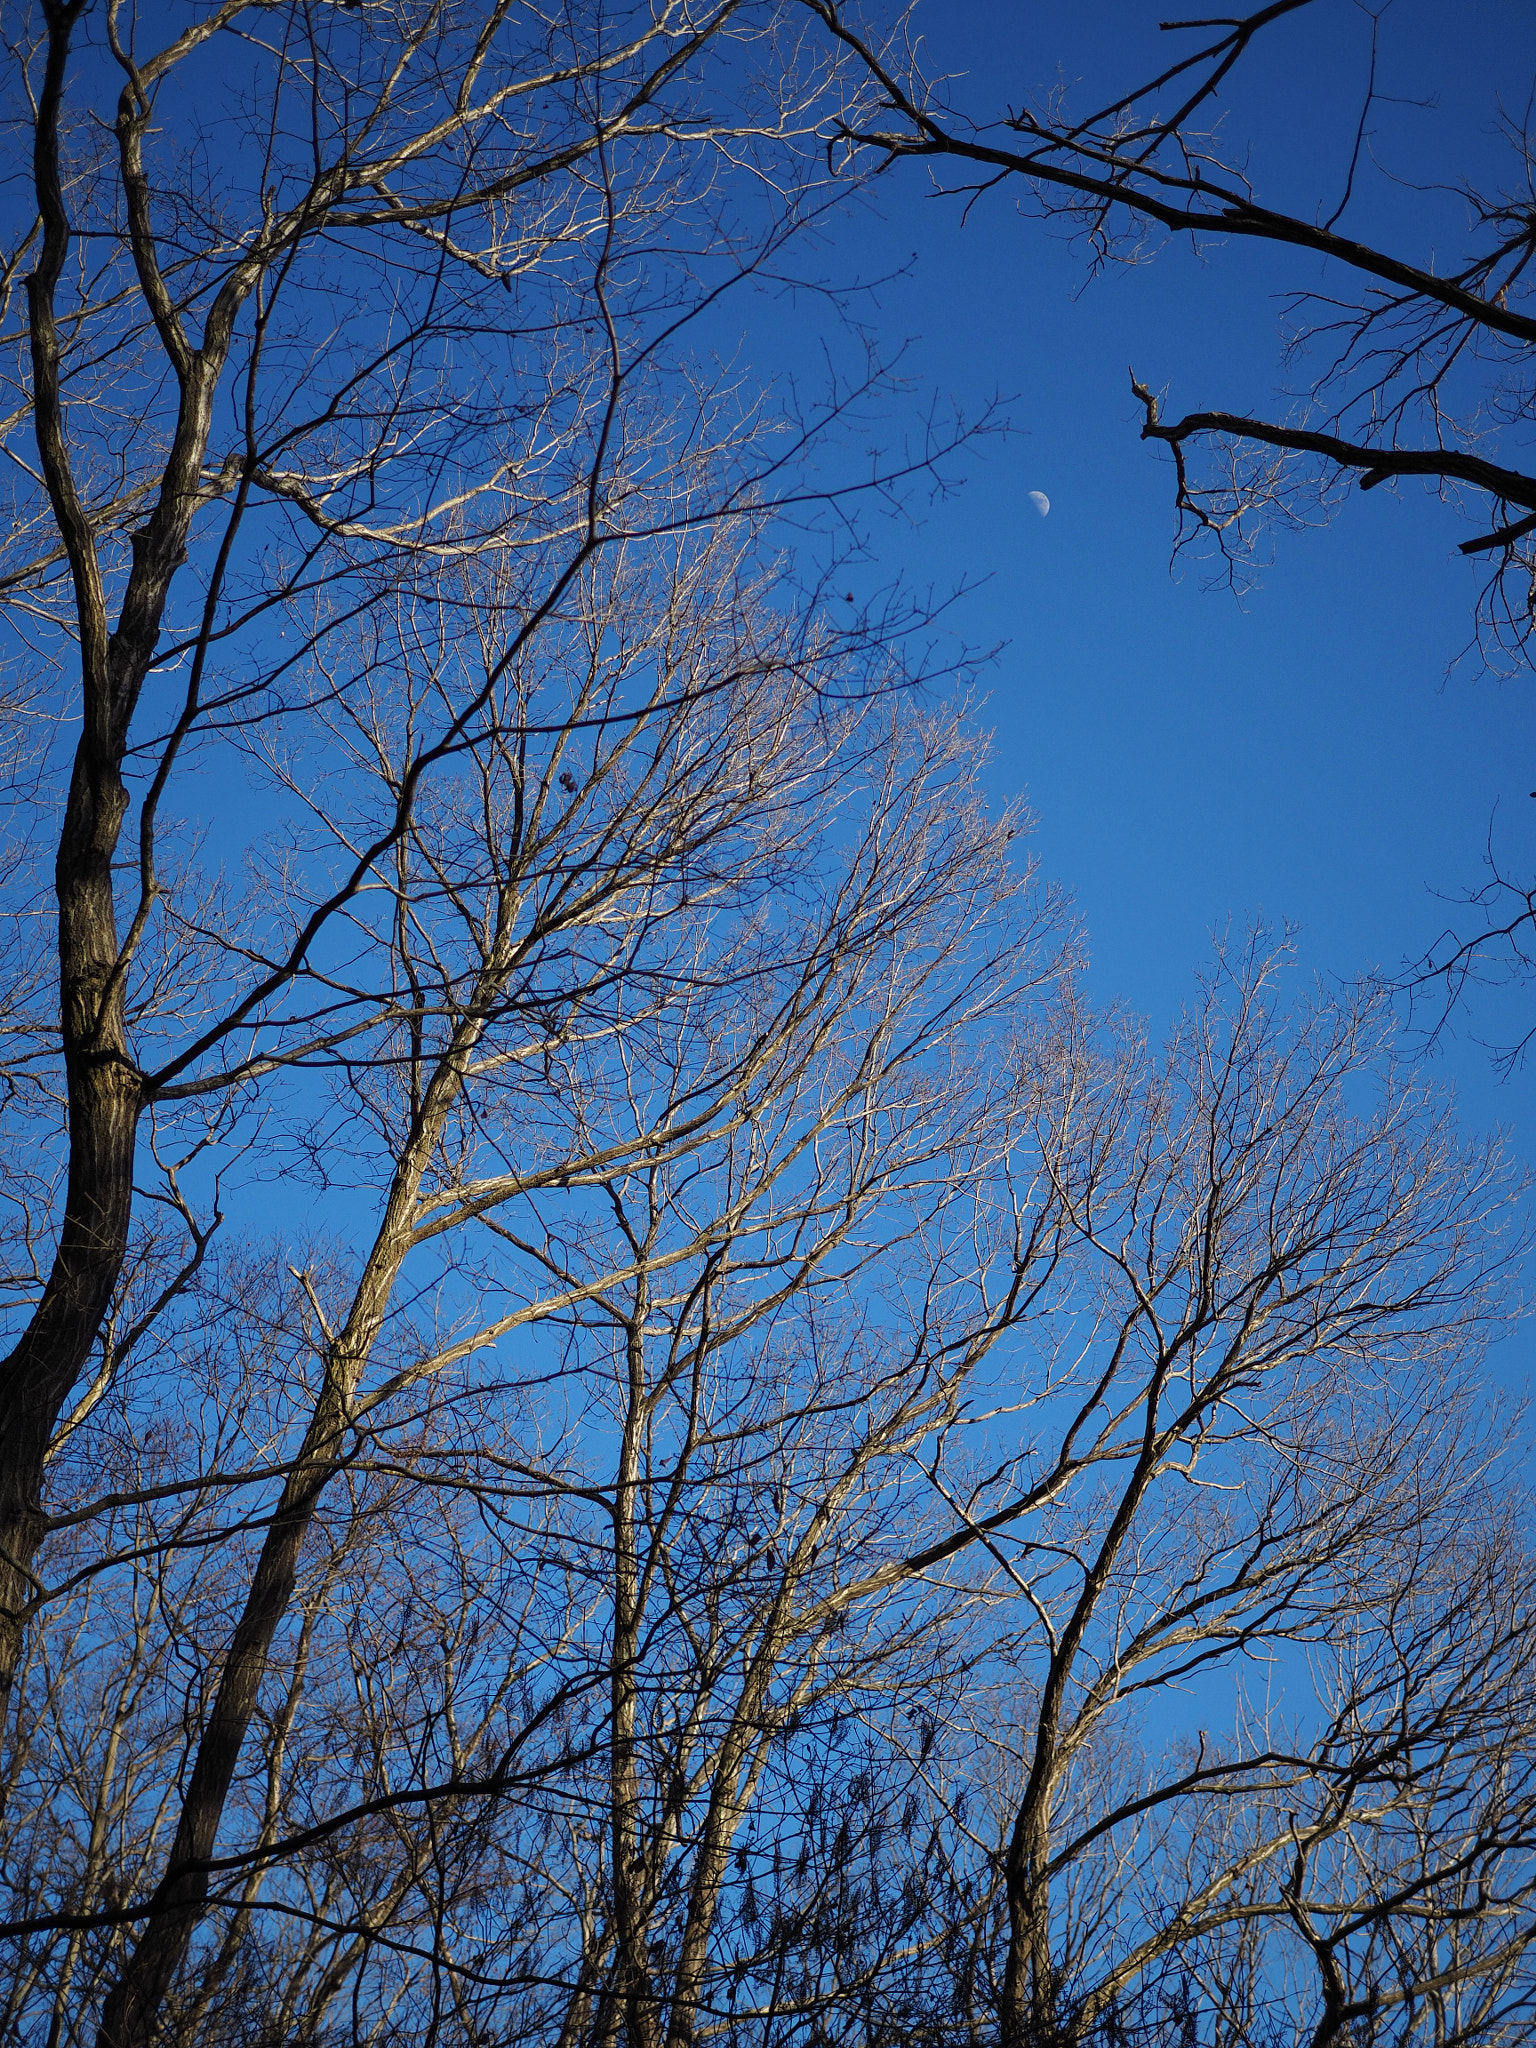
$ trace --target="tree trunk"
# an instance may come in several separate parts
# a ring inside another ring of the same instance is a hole
[[[49,46],[34,122],[33,174],[42,231],[37,266],[27,282],[33,413],[39,463],[68,564],[76,611],[81,669],[81,729],[56,860],[61,1047],[67,1092],[69,1165],[57,1250],[41,1300],[0,1372],[0,1736],[5,1729],[43,1520],[41,1491],[46,1450],[69,1392],[91,1355],[121,1273],[131,1220],[136,1133],[144,1097],[126,1031],[127,954],[118,937],[112,869],[129,803],[120,772],[132,719],[156,650],[171,582],[186,558],[216,389],[245,282],[225,289],[214,346],[196,353],[175,334],[171,352],[179,389],[177,424],[152,511],[132,540],[132,562],[113,631],[92,518],[75,482],[64,410],[56,296],[75,237],[64,200],[58,125],[74,28],[89,0],[44,7]],[[141,177],[137,151],[150,110],[125,100],[116,128],[129,193]],[[132,223],[141,273],[159,281],[146,219]]]
[[[165,1999],[206,1904],[212,1852],[244,1740],[258,1701],[274,1636],[293,1596],[302,1547],[325,1489],[338,1468],[355,1392],[383,1324],[398,1274],[411,1245],[418,1192],[483,1027],[484,1001],[507,970],[504,930],[472,1004],[437,1064],[420,1113],[399,1161],[379,1228],[344,1326],[325,1350],[325,1376],[308,1429],[273,1514],[241,1618],[230,1642],[212,1712],[203,1733],[164,1875],[147,1909],[147,1926],[104,2007],[98,2048],[150,2048]]]
[[[328,1360],[327,1380],[298,1458],[286,1484],[263,1547],[244,1609],[225,1660],[212,1713],[202,1736],[165,1873],[148,1907],[148,1925],[104,2007],[99,2039],[102,2048],[147,2048],[156,2033],[159,2012],[204,1908],[210,1881],[206,1863],[211,1857],[233,1776],[265,1674],[272,1640],[292,1598],[301,1548],[323,1489],[336,1469],[338,1448],[345,1430],[351,1375]]]
[[[40,1496],[47,1449],[60,1412],[95,1344],[121,1271],[130,1222],[136,1130],[141,1106],[140,1082],[127,1045],[110,865],[128,803],[114,758],[103,756],[89,727],[79,745],[57,862],[62,1036],[68,1100],[69,1163],[65,1203],[55,1257],[41,1300],[20,1340],[0,1367],[0,1730],[5,1729],[29,1593],[36,1585],[31,1569],[45,1527]]]
[[[1050,1910],[1047,1862],[1049,1847],[1048,1803],[1031,1801],[1022,1809],[1010,1843],[1006,1868],[1006,1886],[1009,1916],[1009,1941],[1004,1975],[1000,2032],[1001,2048],[1055,2048],[1064,2038],[1058,2030],[1050,1941]]]
[[[645,1419],[644,1327],[648,1301],[644,1274],[638,1279],[631,1320],[626,1333],[627,1402],[614,1509],[614,1643],[610,1678],[612,1722],[610,1780],[617,2000],[623,2048],[659,2048],[658,2006],[647,1947],[650,1919],[645,1857],[641,1849],[642,1823],[637,1747],[640,1568],[637,1539],[640,1451]]]

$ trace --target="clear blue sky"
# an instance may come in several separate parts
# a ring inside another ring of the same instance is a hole
[[[877,524],[866,579],[984,580],[956,616],[973,643],[1007,643],[986,683],[997,795],[1029,794],[1047,867],[1075,891],[1090,926],[1095,992],[1123,996],[1161,1025],[1184,998],[1212,927],[1257,913],[1299,923],[1304,966],[1340,977],[1422,953],[1450,914],[1434,896],[1475,882],[1491,818],[1511,863],[1536,867],[1536,707],[1529,679],[1498,683],[1469,661],[1446,675],[1469,636],[1478,571],[1454,552],[1470,529],[1419,489],[1354,496],[1325,529],[1277,537],[1275,561],[1241,606],[1189,569],[1171,579],[1172,484],[1166,463],[1140,441],[1126,366],[1168,392],[1171,407],[1275,405],[1281,290],[1316,281],[1306,259],[1239,245],[1200,261],[1182,246],[1084,288],[1082,261],[996,191],[969,213],[927,197],[924,169],[908,165],[881,186],[878,212],[844,224],[829,270],[854,250],[869,271],[909,263],[881,295],[882,331],[913,340],[905,366],[924,388],[976,404],[1006,393],[1020,437],[968,458],[966,489],[928,513],[917,531]],[[1373,123],[1380,161],[1421,183],[1467,176],[1509,182],[1514,165],[1493,131],[1499,95],[1519,114],[1536,75],[1536,10],[1505,0],[1397,0],[1383,22],[1380,88],[1437,105],[1381,107]],[[1233,98],[1230,133],[1249,139],[1260,198],[1310,215],[1337,203],[1364,81],[1370,24],[1352,0],[1325,0],[1271,32]],[[929,71],[953,75],[952,99],[979,117],[1064,74],[1109,87],[1136,82],[1167,54],[1155,0],[1019,7],[1000,0],[922,0],[915,17]],[[1369,167],[1345,226],[1420,260],[1460,254],[1466,212],[1452,196],[1408,190]],[[1501,1087],[1466,1031],[1438,1060],[1472,1122],[1506,1124],[1528,1159],[1536,1159],[1532,1070]],[[1496,1036],[1500,1008],[1486,998],[1469,1025]],[[1043,522],[1025,496],[1038,487],[1053,501]]]

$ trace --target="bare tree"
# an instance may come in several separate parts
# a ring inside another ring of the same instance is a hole
[[[1530,2026],[1529,1571],[1522,1504],[1497,1498],[1471,1361],[1498,1307],[1507,1183],[1388,1059],[1371,1005],[1323,1004],[1287,1023],[1257,954],[1221,973],[1163,1060],[1070,994],[1071,920],[979,798],[973,735],[924,692],[903,616],[837,605],[783,547],[783,519],[932,468],[940,440],[832,483],[807,462],[876,369],[810,414],[745,394],[709,357],[710,316],[838,192],[807,139],[871,129],[805,10],[542,19],[495,8],[217,8],[153,56],[129,14],[45,8],[10,47],[35,184],[8,277],[30,264],[28,322],[12,334],[16,516],[8,591],[19,710],[5,1028],[11,1327],[0,1450],[10,1711],[3,1768],[7,2036],[49,2043],[547,2042],[551,2048],[1116,2039],[1157,2026],[1284,2038],[1517,2039]],[[1195,1683],[1228,1723],[1220,1736],[1154,1722]]]
[[[181,1274],[197,1269],[217,1203],[208,1187],[176,1182],[215,1134],[225,1145],[262,1079],[394,1027],[416,1000],[410,988],[336,978],[353,908],[406,838],[419,791],[469,740],[500,682],[629,527],[675,531],[758,497],[793,465],[792,437],[746,419],[705,486],[705,442],[730,432],[699,389],[666,384],[681,327],[775,252],[818,205],[798,142],[826,103],[828,66],[734,5],[545,19],[511,5],[268,9],[230,0],[159,44],[132,9],[48,0],[9,29],[8,120],[32,165],[9,229],[3,271],[11,530],[3,568],[8,664],[51,721],[12,883],[18,919],[5,1040],[13,1138],[31,1162],[0,1399],[0,1683],[16,1657],[39,1539],[45,1449],[111,1312],[133,1226],[136,1171],[183,1223]],[[350,692],[391,649],[392,618],[492,549],[512,580],[483,690],[415,739],[371,835],[307,861],[303,827],[241,763],[258,729],[269,749],[301,748],[310,708]],[[194,827],[198,777],[213,778],[221,815]],[[40,989],[40,928],[51,889],[57,923]],[[666,505],[651,487],[688,450]]]
[[[109,1906],[98,1863],[59,1870],[69,1906],[27,1916],[36,1935],[105,1937],[143,1922],[105,2007],[104,2040],[207,2030],[212,1996],[264,1915],[298,1913],[313,1929],[274,2004],[301,2033],[419,1929],[433,1967],[473,2006],[491,1969],[502,2005],[531,1971],[582,2037],[691,2041],[698,2009],[725,2001],[717,1922],[733,1846],[789,1726],[843,1712],[852,1692],[929,1688],[949,1609],[903,1598],[913,1568],[877,1569],[878,1550],[911,1538],[909,1450],[1031,1298],[1035,1266],[1049,1258],[1049,1203],[996,1203],[1028,1076],[993,1072],[986,1045],[1052,964],[1054,905],[1031,906],[1007,866],[1012,824],[989,822],[966,790],[973,749],[949,723],[898,729],[880,705],[833,713],[777,671],[684,699],[653,641],[635,651],[650,688],[679,703],[664,786],[638,721],[610,730],[578,805],[551,778],[554,846],[569,846],[578,811],[609,844],[645,823],[670,859],[624,865],[622,892],[598,859],[555,861],[534,805],[517,890],[578,900],[513,967],[485,953],[486,907],[514,888],[481,872],[472,916],[459,878],[507,856],[520,783],[494,748],[505,804],[468,763],[475,801],[417,813],[412,841],[430,877],[380,926],[441,978],[451,935],[471,953],[463,998],[438,979],[439,1016],[347,1100],[378,1132],[382,1221],[371,1249],[331,1285],[301,1272],[313,1357],[270,1376],[294,1448],[244,1467],[206,1457],[69,1511],[68,1527],[169,1501],[160,1539],[101,1557],[56,1591],[66,1613],[103,1574],[191,1569],[201,1675],[169,1784],[145,1738],[144,1821],[168,1841],[156,1886]],[[367,1711],[319,1786],[284,1783],[310,1714],[333,1712],[335,1657],[353,1661]],[[538,1967],[456,1920],[494,1853],[536,1930]],[[71,1453],[90,1474],[133,1408],[122,1392],[79,1426]],[[439,1606],[430,1591],[441,1499],[453,1537]],[[399,1547],[386,1605],[362,1561],[383,1543]],[[658,628],[674,664],[699,654],[674,609]],[[216,1915],[181,1998],[170,1999],[177,1970],[210,1910]],[[687,614],[710,645],[732,615],[716,603]],[[249,1519],[236,1503],[284,1473],[277,1502]],[[634,629],[639,603],[623,589],[611,621]],[[850,1603],[870,1612],[846,1642],[839,1617]],[[533,1345],[526,1363],[499,1363],[508,1340]],[[43,1647],[35,1654],[46,1699],[58,1688]],[[659,900],[687,886],[692,918]],[[560,994],[529,985],[542,959]],[[549,1832],[579,1859],[562,1871]]]
[[[1077,1062],[1070,1113],[1041,1142],[1088,1266],[1074,1269],[1055,1322],[1057,1347],[1020,1387],[1030,1433],[1019,1470],[950,1489],[969,1526],[985,1534],[1030,1618],[1012,1656],[1012,1726],[985,1781],[1006,1908],[997,1998],[1008,2043],[1130,2039],[1130,2015],[1168,2039],[1171,1986],[1189,2009],[1192,2039],[1342,2042],[1368,2024],[1387,2040],[1518,2040],[1531,2030],[1536,1911],[1530,1736],[1532,1582],[1521,1517],[1489,1482],[1493,1449],[1467,1382],[1510,1190],[1490,1150],[1455,1146],[1445,1120],[1409,1078],[1381,1071],[1377,1105],[1358,1101],[1385,1021],[1370,1002],[1285,1018],[1257,958],[1218,976],[1161,1061]]]
[[[189,1798],[164,1799],[167,1768],[207,1799],[203,1757],[277,1522],[230,1517],[245,1474],[179,1453],[192,1492],[142,1482],[93,1512],[139,1519],[114,1561],[90,1550],[59,1611],[80,1617],[113,1573],[156,1587],[179,1621],[102,1627],[66,1677],[84,1619],[35,1634],[26,1726],[78,1744],[83,1774],[56,1788],[46,1747],[24,1769],[11,1840],[80,1844],[31,1870],[12,2011],[88,2011],[110,1981],[143,1982],[157,1921],[182,1929],[188,1965],[155,2001],[167,2039],[427,2032],[574,2042],[1013,2040],[1519,2041],[1532,2031],[1531,1571],[1520,1506],[1496,1472],[1470,1373],[1508,1261],[1509,1184],[1493,1151],[1457,1147],[1443,1110],[1382,1061],[1383,1016],[1367,1002],[1288,1017],[1260,957],[1218,974],[1165,1058],[1072,1012],[1021,1014],[1013,927],[956,918],[956,882],[1000,875],[1003,833],[955,837],[929,774],[959,757],[949,737],[883,827],[843,843],[865,905],[924,875],[895,949],[890,921],[832,984],[729,1112],[684,1145],[655,1147],[656,1103],[699,1100],[695,1031],[738,1063],[765,1046],[763,992],[803,987],[806,925],[751,976],[672,972],[675,995],[623,1034],[623,1061],[570,1062],[570,1114],[604,1165],[464,1216],[453,1264],[394,1313],[308,1522],[288,1615],[269,1643],[212,1851],[188,1866]],[[369,1278],[345,1259],[277,1317],[230,1287],[229,1332],[315,1351],[322,1402],[340,1310]],[[82,1471],[136,1455],[126,1375],[61,1453]],[[203,1676],[168,1719],[140,1668],[190,1651]],[[514,1272],[523,1356],[483,1348]],[[144,1874],[125,1900],[99,1847],[115,1830]],[[207,1409],[263,1442],[257,1408],[224,1394]],[[293,1365],[255,1376],[292,1414]],[[209,1379],[237,1376],[214,1345]]]

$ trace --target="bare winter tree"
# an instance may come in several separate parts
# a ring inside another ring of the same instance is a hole
[[[1411,1082],[1378,1068],[1379,1102],[1363,1109],[1358,1084],[1377,1062],[1383,1018],[1371,1003],[1287,1017],[1253,957],[1217,978],[1162,1060],[1075,1061],[1068,1113],[1041,1141],[1069,1224],[1087,1257],[1050,1319],[1057,1345],[1019,1388],[1029,1439],[1019,1468],[949,1487],[969,1527],[985,1534],[1030,1618],[999,1687],[1012,1721],[982,1779],[1006,1913],[998,1914],[995,2004],[1008,2043],[1180,2038],[1170,1999],[1187,2007],[1192,2042],[1419,2041],[1524,2040],[1536,2022],[1536,1789],[1527,1760],[1532,1712],[1531,1569],[1519,1512],[1490,1475],[1493,1447],[1467,1391],[1468,1350],[1501,1259],[1498,1224],[1509,1190],[1492,1154],[1454,1145],[1444,1118]]]
[[[1024,1313],[1050,1250],[1051,1200],[1001,1201],[1029,1073],[993,1070],[986,1047],[1052,960],[1053,907],[1014,898],[1009,822],[991,823],[966,791],[973,748],[948,724],[902,732],[879,705],[833,714],[776,672],[685,698],[674,663],[702,652],[672,610],[637,657],[649,687],[678,702],[667,793],[628,720],[611,732],[577,805],[547,779],[555,831],[514,885],[493,875],[515,840],[521,775],[466,769],[467,800],[415,818],[423,885],[383,906],[382,926],[437,984],[432,1017],[371,1080],[332,1075],[364,1154],[371,1124],[380,1162],[378,1234],[345,1274],[296,1276],[311,1318],[264,1316],[265,1425],[236,1398],[212,1404],[211,1422],[260,1448],[243,1467],[222,1441],[65,1512],[71,1537],[100,1522],[134,1532],[52,1589],[60,1620],[38,1632],[21,1721],[32,1745],[17,1829],[56,1839],[61,1801],[85,1847],[34,1869],[35,1909],[10,1931],[54,1940],[13,1997],[71,2014],[108,1983],[103,2041],[207,2035],[215,1999],[258,1984],[303,2032],[346,1990],[386,2010],[402,1937],[468,2002],[504,2026],[507,2001],[577,2039],[692,2040],[698,2009],[727,2004],[718,1919],[735,1843],[765,1773],[783,1788],[787,1730],[931,1689],[953,1603],[910,1599],[911,1566],[876,1568],[911,1533],[909,1455],[995,1339]],[[86,1716],[92,1790],[48,1791],[51,1730],[79,1713],[50,1645],[91,1636],[121,1699],[151,1657],[120,1746]],[[61,1451],[82,1477],[131,1464],[152,1385],[122,1378]],[[610,845],[641,821],[687,863],[629,867],[621,894],[596,858],[559,860],[576,809]],[[149,1882],[127,1900],[84,1811],[115,1813]],[[147,1640],[107,1625],[94,1587],[117,1576],[145,1591]],[[543,892],[513,993],[486,930],[532,918]],[[175,1642],[200,1675],[178,1718],[165,1719],[163,1662]],[[297,1953],[252,1961],[253,1922],[308,1923]],[[640,593],[624,589],[597,637],[634,631]],[[521,1896],[523,1914],[477,1927],[486,1894]],[[468,950],[467,996],[442,978],[452,947]],[[247,1347],[250,1300],[231,1305],[232,1340]],[[350,1662],[362,1710],[336,1703]],[[239,1506],[285,1473],[275,1505]],[[290,1757],[334,1758],[306,1782]],[[722,606],[693,614],[714,645]],[[569,919],[548,911],[575,885]]]
[[[721,296],[769,272],[835,193],[822,143],[876,132],[868,48],[803,8],[532,15],[507,7],[222,5],[158,41],[128,9],[76,0],[13,27],[10,111],[33,167],[8,247],[11,472],[4,1038],[7,1358],[0,1388],[4,2036],[31,2044],[545,2043],[557,2048],[1156,2039],[1511,2041],[1531,2032],[1530,1569],[1523,1502],[1494,1476],[1472,1363],[1498,1305],[1507,1185],[1388,1060],[1370,1006],[1324,1005],[1287,1023],[1257,955],[1221,973],[1164,1059],[1072,997],[1070,920],[979,797],[975,736],[923,693],[901,615],[865,616],[784,552],[785,525],[936,462],[934,437],[872,470],[826,466],[875,365],[813,412],[747,392],[715,359]]]
[[[0,1381],[0,1686],[7,1683],[36,1579],[46,1448],[95,1357],[87,1402],[203,1260],[220,1204],[205,1167],[228,1154],[263,1082],[336,1053],[374,1062],[390,1033],[421,1028],[421,990],[372,974],[384,956],[352,948],[382,865],[404,858],[422,790],[495,724],[495,694],[627,531],[677,532],[761,498],[794,461],[797,423],[710,407],[703,377],[668,385],[681,327],[778,251],[818,204],[798,143],[828,104],[829,68],[769,14],[668,8],[545,18],[515,6],[217,7],[163,34],[129,7],[46,1],[7,28],[7,116],[18,161],[3,272],[10,533],[3,567],[8,667],[20,721],[6,981],[10,1342]],[[402,654],[414,596],[478,604],[464,578],[490,552],[504,591],[478,689],[448,703],[415,665],[421,702],[386,805],[316,841],[281,764],[291,755],[323,779],[366,734],[368,677]],[[135,1229],[157,1214],[161,1289],[126,1323],[118,1309]],[[324,756],[306,721],[355,695],[354,730]],[[552,730],[520,739],[556,778],[576,766]],[[588,719],[644,716],[643,703],[612,706],[596,673]]]
[[[147,1455],[126,1372],[59,1454],[84,1498],[57,1541],[113,1517],[116,1554],[87,1546],[29,1654],[10,1841],[29,1910],[13,1922],[12,2016],[88,2014],[110,1985],[144,1981],[166,1923],[186,1961],[157,1997],[164,2039],[438,2034],[580,2042],[784,2041],[1153,2040],[1521,2040],[1531,2028],[1530,1573],[1518,1502],[1492,1479],[1469,1370],[1502,1263],[1509,1190],[1491,1153],[1459,1150],[1435,1105],[1380,1067],[1381,1016],[1346,1006],[1287,1023],[1258,963],[1219,977],[1165,1059],[1057,1014],[999,1041],[1023,989],[998,982],[1018,935],[994,906],[1005,838],[960,829],[948,739],[880,786],[877,829],[846,838],[840,866],[881,924],[783,1041],[762,1032],[804,982],[806,923],[751,976],[668,973],[679,994],[622,1032],[623,1057],[562,1060],[562,1095],[598,1162],[461,1208],[456,1256],[402,1296],[322,1484],[315,1467],[289,1609],[266,1643],[234,1776],[192,1862],[189,1808],[217,1793],[204,1764],[281,1520],[231,1510],[275,1465],[304,1351],[323,1405],[338,1331],[376,1261],[312,1263],[285,1313],[263,1308],[263,1274],[220,1276],[227,1353],[202,1312],[182,1323],[211,1396],[181,1433],[223,1427],[224,1444],[166,1444],[173,1485],[148,1466],[101,1498],[101,1473]],[[694,1057],[726,1048],[724,1110],[683,1142],[655,1143],[658,1104],[701,1100]],[[508,1129],[487,1058],[462,1089],[481,1145]],[[729,1083],[770,1045],[744,1094]]]

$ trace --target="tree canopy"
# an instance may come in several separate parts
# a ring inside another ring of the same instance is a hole
[[[976,422],[900,423],[896,356],[797,256],[893,153],[952,153],[900,52],[819,3],[530,10],[506,0],[230,0],[168,18],[111,0],[39,0],[6,44],[13,134],[3,324],[10,534],[0,566],[8,707],[0,1437],[0,2033],[21,2043],[726,2048],[1506,2043],[1536,2038],[1536,1556],[1485,1349],[1517,1312],[1525,1191],[1501,1144],[1464,1135],[1373,984],[1309,990],[1283,933],[1229,932],[1164,1040],[1086,994],[1076,914],[1028,854],[1028,813],[987,801],[983,741],[931,602],[857,603],[839,587],[862,507],[943,483]],[[829,312],[825,380],[764,387],[721,347],[721,305],[789,284]],[[1132,99],[1066,139],[1029,132],[1100,230],[1165,174]],[[1219,34],[1191,75],[1212,90],[1275,9]],[[1493,306],[1495,269],[1455,286]],[[1108,148],[1114,192],[1081,184]]]

